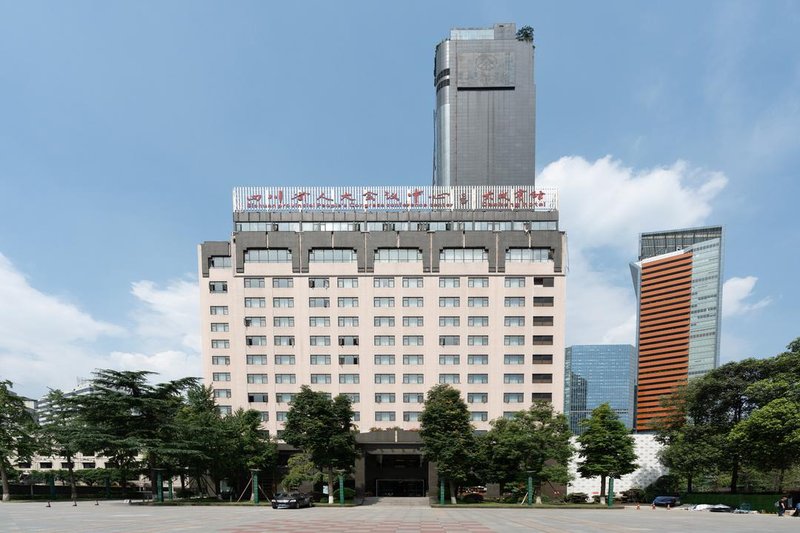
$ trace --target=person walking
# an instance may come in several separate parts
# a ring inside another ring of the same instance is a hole
[[[778,517],[782,517],[784,514],[787,508],[788,502],[788,498],[785,496],[779,499],[777,503],[778,507],[777,508]]]

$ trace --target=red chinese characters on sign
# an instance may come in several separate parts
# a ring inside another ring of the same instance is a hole
[[[408,193],[408,195],[411,199],[412,200],[412,204],[416,204],[415,205],[419,203],[419,199],[423,194],[425,192],[419,189],[414,189],[414,190]]]
[[[351,203],[355,202],[351,192],[346,192],[340,195],[340,202],[346,202],[344,201]]]
[[[301,191],[292,196],[292,200],[293,200],[299,203],[303,203],[306,199],[306,198],[309,194],[308,192],[302,191]]]
[[[386,200],[389,201],[395,201],[400,202],[399,195],[395,192],[385,191],[384,195]]]
[[[373,191],[365,191],[363,194],[365,202],[376,202],[377,200],[377,193]]]

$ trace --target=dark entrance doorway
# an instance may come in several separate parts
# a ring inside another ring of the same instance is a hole
[[[368,450],[365,459],[365,471],[366,490],[379,497],[420,497],[425,496],[427,488],[428,463],[421,455],[418,450],[381,448]],[[407,453],[411,451],[417,453]]]

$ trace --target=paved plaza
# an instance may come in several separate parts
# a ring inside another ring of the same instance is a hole
[[[76,508],[70,502],[56,502],[48,509],[45,503],[11,503],[0,504],[0,532],[76,532],[97,533],[122,532],[153,533],[193,531],[204,532],[249,533],[276,532],[282,533],[337,532],[360,533],[418,533],[563,532],[723,532],[727,533],[800,531],[800,518],[785,517],[779,518],[775,515],[742,515],[658,509],[582,510],[536,509],[459,509],[383,504],[346,508],[317,507],[299,510],[274,510],[267,506],[251,507],[201,506],[161,507],[130,505],[119,502],[102,502],[97,506],[90,502],[80,502]]]

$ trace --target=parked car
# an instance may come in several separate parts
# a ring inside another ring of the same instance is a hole
[[[298,509],[304,507],[310,507],[312,503],[311,495],[298,492],[293,492],[289,493],[278,493],[271,499],[272,509],[289,508]]]
[[[679,497],[675,496],[656,496],[652,503],[655,506],[661,506],[665,507],[668,506],[672,507],[676,507],[681,505]]]

